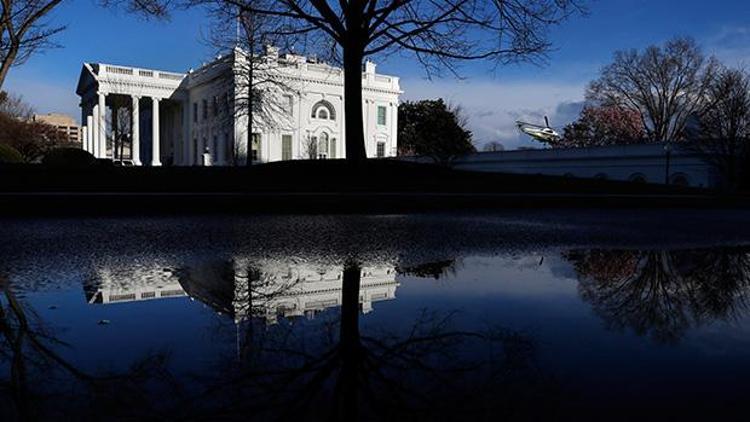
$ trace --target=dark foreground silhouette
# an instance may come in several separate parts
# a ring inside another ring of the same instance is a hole
[[[343,160],[270,162],[252,167],[118,167],[102,164],[75,167],[30,165],[7,165],[0,168],[0,211],[4,213],[52,212],[56,214],[68,211],[77,214],[91,212],[178,212],[182,213],[214,211],[225,212],[384,212],[421,210],[545,206],[746,206],[745,197],[725,196],[700,189],[599,180],[532,175],[489,173],[460,171],[437,165],[410,163],[392,160],[371,160],[354,165]]]

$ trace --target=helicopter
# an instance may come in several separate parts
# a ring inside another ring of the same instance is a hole
[[[516,121],[516,125],[521,132],[532,137],[536,140],[543,142],[553,142],[558,140],[562,137],[558,132],[551,128],[549,124],[549,120],[547,116],[545,116],[545,126],[538,125],[520,121]]]

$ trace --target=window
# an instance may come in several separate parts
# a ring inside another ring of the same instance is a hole
[[[194,103],[193,104],[193,122],[198,122],[198,103],[196,102]]]
[[[203,120],[207,120],[208,116],[208,103],[206,99],[202,100],[202,118]]]
[[[228,133],[224,133],[223,141],[224,145],[224,149],[225,155],[221,158],[227,162],[231,163],[232,158],[233,154],[233,148],[231,144],[230,146],[230,140],[229,135]]]
[[[290,95],[284,95],[282,102],[282,106],[286,114],[293,116],[293,110],[294,100],[292,96]]]
[[[380,125],[386,125],[387,121],[386,118],[387,108],[384,106],[378,106],[377,111],[377,124]]]
[[[337,158],[336,149],[336,138],[332,138],[330,141],[329,146],[329,154],[330,158]]]
[[[328,139],[329,139],[328,135],[324,131],[321,135],[318,141],[318,145],[317,150],[319,159],[324,159],[328,158],[329,148],[328,150],[329,144]]]
[[[229,110],[229,97],[227,93],[222,94],[221,107],[221,112],[226,114]]]
[[[292,136],[290,135],[282,135],[282,160],[291,160],[292,158]]]
[[[219,107],[218,102],[218,97],[216,96],[214,96],[212,100],[212,114],[214,117],[218,116]]]
[[[335,110],[331,103],[324,100],[320,101],[313,106],[311,116],[313,118],[328,120],[335,120],[336,118]]]
[[[261,139],[260,134],[256,133],[252,133],[251,152],[251,157],[252,161],[258,161],[260,158],[260,153]]]
[[[385,143],[383,142],[378,142],[377,145],[377,156],[378,158],[382,158],[385,157]]]

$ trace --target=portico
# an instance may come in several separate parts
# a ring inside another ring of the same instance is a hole
[[[102,64],[84,63],[76,92],[81,98],[82,121],[84,125],[83,148],[98,158],[110,158],[127,164],[161,166],[166,158],[170,164],[180,164],[187,141],[186,125],[183,120],[187,117],[188,104],[187,93],[181,86],[185,78],[183,74]]]

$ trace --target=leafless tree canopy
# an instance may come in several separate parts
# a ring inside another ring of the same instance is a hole
[[[746,138],[750,137],[750,74],[741,69],[724,68],[720,70],[708,90],[708,99],[711,105],[701,117],[701,133],[702,137],[732,139]]]
[[[51,46],[51,38],[65,28],[61,26],[53,26],[44,20],[50,11],[59,4],[62,0],[1,0],[0,5],[0,11],[3,15],[0,19],[0,88],[2,87],[10,67],[22,64],[35,52],[43,48]]]
[[[149,18],[154,17],[154,18],[165,19],[169,17],[171,9],[179,4],[178,2],[171,0],[101,0],[100,3],[105,7],[119,7],[123,8],[129,12]]]
[[[575,11],[580,10],[578,3],[572,0],[506,1],[462,0],[365,0],[346,2],[341,1],[295,0],[219,0],[260,15],[275,16],[286,23],[278,28],[293,33],[322,31],[343,48],[357,50],[365,56],[397,50],[411,50],[429,69],[440,72],[446,69],[456,69],[450,64],[455,60],[490,59],[507,62],[531,58],[547,51],[551,45],[546,36],[546,27],[558,23]]]
[[[24,101],[22,96],[1,91],[0,92],[0,113],[17,119],[26,121],[31,119],[34,113],[34,110],[32,106]]]
[[[667,42],[664,46],[652,46],[641,52],[634,50],[616,52],[612,63],[603,68],[599,78],[590,84],[587,94],[588,99],[603,105],[614,105],[639,111],[647,136],[654,141],[677,141],[684,138],[686,127],[690,119],[701,114],[706,106],[705,98],[718,67],[717,61],[713,58],[706,58],[693,39],[686,38],[677,38]]]
[[[699,129],[692,144],[693,148],[704,154],[711,163],[715,165],[724,176],[729,188],[735,188],[742,184],[747,183],[748,171],[748,165],[750,161],[750,75],[743,69],[721,68],[712,82],[708,90],[706,98],[710,104],[701,116]]]
[[[345,73],[344,78],[347,158],[354,161],[365,158],[362,115],[362,84],[360,73],[363,60],[367,56],[407,51],[413,53],[429,75],[450,72],[457,73],[458,61],[483,59],[491,61],[496,65],[526,60],[539,60],[550,47],[547,29],[581,9],[578,0],[356,0],[349,1],[298,0],[186,0],[188,5],[207,5],[236,11],[272,21],[268,34],[297,37],[301,49],[316,52],[329,59],[342,62]],[[148,12],[149,7],[142,7],[141,0],[130,3],[139,10]],[[149,0],[166,7],[171,0]]]

